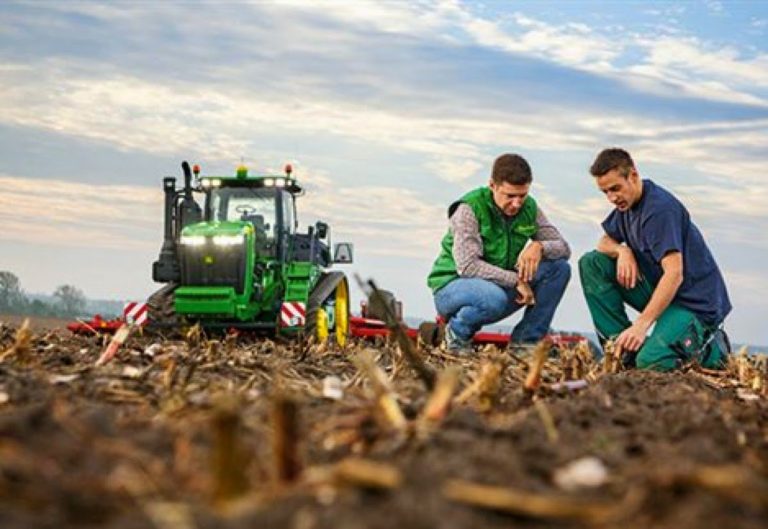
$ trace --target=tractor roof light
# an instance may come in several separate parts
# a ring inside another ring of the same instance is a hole
[[[271,187],[275,185],[275,179],[273,178],[265,178],[263,181],[264,185],[268,187]]]
[[[274,183],[275,187],[281,187],[281,188],[285,186],[285,179],[281,178],[276,178]]]
[[[211,185],[214,187],[220,187],[222,184],[222,180],[219,178],[215,178],[211,180]]]
[[[203,188],[210,188],[212,185],[212,180],[209,178],[204,178],[201,180],[201,184]]]
[[[285,173],[289,178],[293,171],[292,165],[289,163],[290,164],[286,164],[284,168]]]
[[[197,164],[195,164],[192,169],[193,172],[196,178],[199,175],[201,170],[199,165]]]

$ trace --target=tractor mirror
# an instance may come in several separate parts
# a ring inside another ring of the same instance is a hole
[[[334,254],[333,259],[334,263],[348,264],[353,262],[353,243],[338,243],[334,245]]]
[[[325,239],[327,235],[328,229],[328,224],[324,223],[325,222],[318,221],[315,226],[317,237],[320,239]]]

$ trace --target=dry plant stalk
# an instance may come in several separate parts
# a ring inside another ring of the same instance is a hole
[[[218,410],[213,414],[212,425],[214,432],[212,458],[213,490],[213,497],[216,502],[225,502],[236,498],[246,493],[250,486],[245,472],[247,465],[247,457],[240,440],[241,419],[235,401],[228,401],[221,404]]]
[[[752,367],[750,364],[748,354],[748,350],[746,346],[743,346],[735,356],[736,368],[738,381],[740,385],[748,386],[752,380]]]
[[[495,406],[500,388],[502,375],[507,365],[505,362],[496,360],[486,361],[481,364],[479,373],[473,383],[463,390],[461,394],[456,397],[455,404],[463,404],[467,402],[476,395],[477,397],[477,410],[482,413],[488,412]]]
[[[162,381],[163,379],[163,386],[167,391],[171,390],[175,382],[176,378],[176,360],[173,358],[169,359],[165,368],[163,372]]]
[[[373,355],[370,350],[367,349],[360,352],[357,356],[353,357],[353,361],[358,369],[366,376],[371,383],[375,394],[378,407],[388,424],[395,429],[404,429],[407,425],[407,421],[396,399],[389,380],[385,373],[375,361]]]
[[[14,344],[0,355],[0,362],[1,362],[10,357],[17,356],[21,359],[25,358],[31,350],[31,340],[33,335],[30,326],[30,318],[25,318],[21,326],[16,332]]]
[[[366,459],[352,457],[343,460],[336,465],[333,472],[335,480],[338,484],[356,486],[364,488],[377,489],[394,489],[399,487],[403,480],[402,473],[395,467],[391,465]]]
[[[199,345],[203,337],[202,329],[199,323],[197,323],[188,329],[185,335],[185,339],[189,346]]]
[[[561,349],[560,356],[561,372],[560,381],[563,382],[568,380],[572,380],[575,378],[574,373],[574,360],[576,355],[576,351],[570,348]]]
[[[544,427],[549,442],[553,444],[559,440],[559,434],[552,416],[546,404],[541,400],[535,400],[534,405]]]
[[[755,356],[755,377],[753,381],[753,390],[765,396],[768,396],[768,354],[762,353]]]
[[[758,509],[768,506],[768,480],[750,470],[739,465],[707,465],[696,467],[690,470],[668,476],[662,476],[661,481],[668,485],[681,483],[706,489],[720,496],[742,504],[746,504]]]
[[[451,401],[459,379],[459,368],[452,366],[447,368],[439,374],[434,389],[429,398],[423,410],[419,420],[422,425],[429,426],[433,426],[440,423],[446,416],[450,408]]]
[[[526,392],[531,393],[535,391],[539,386],[541,382],[541,374],[542,370],[552,346],[552,341],[545,339],[539,342],[532,353],[532,359],[529,366],[529,370],[524,383],[524,388]]]
[[[587,375],[588,367],[593,361],[593,355],[587,343],[581,342],[575,347],[574,356],[572,362],[572,367],[573,379],[576,380],[582,379]]]
[[[135,327],[129,324],[123,324],[117,330],[106,348],[98,359],[95,364],[97,366],[102,366],[111,360],[117,353],[119,349],[125,342]]]
[[[369,298],[374,298],[378,297],[384,310],[386,326],[395,337],[401,351],[411,367],[416,373],[427,389],[431,391],[434,387],[436,376],[435,370],[426,364],[412,341],[405,331],[404,326],[398,319],[384,299],[375,282],[371,279],[364,283],[359,276],[356,275],[356,279],[361,288],[365,291]]]
[[[461,480],[452,480],[447,482],[443,488],[443,494],[449,499],[478,507],[502,511],[534,518],[573,520],[598,523],[613,520],[628,512],[627,500],[617,505],[604,503],[582,501],[573,499],[547,496],[510,488],[484,485]]]
[[[616,373],[619,371],[621,364],[621,348],[615,345],[614,340],[609,340],[605,342],[602,369],[603,374]]]
[[[298,450],[298,407],[295,401],[284,395],[279,394],[274,397],[272,405],[273,448],[275,471],[275,478],[282,483],[289,483],[295,481],[301,472],[301,465]]]

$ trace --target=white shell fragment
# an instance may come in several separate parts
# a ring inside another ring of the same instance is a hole
[[[608,479],[608,471],[603,462],[598,458],[591,456],[587,456],[571,462],[560,468],[555,471],[553,480],[556,485],[561,488],[567,490],[573,490],[581,488],[589,488],[598,487],[604,484]]]
[[[328,376],[323,379],[322,388],[322,393],[323,397],[334,400],[339,400],[343,398],[343,385],[341,379],[335,376]]]
[[[49,376],[49,383],[54,384],[68,384],[72,382],[80,377],[80,375],[76,373],[71,374],[55,374]]]

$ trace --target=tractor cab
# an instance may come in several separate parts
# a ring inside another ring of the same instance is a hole
[[[201,188],[206,194],[204,220],[208,223],[242,222],[251,225],[254,233],[256,251],[260,257],[274,259],[284,262],[301,257],[294,254],[305,245],[304,236],[297,233],[296,197],[303,195],[304,191],[297,181],[291,177],[291,168],[287,165],[285,175],[249,176],[246,167],[240,166],[235,177],[204,177],[200,180]],[[327,230],[315,228],[313,232],[315,239],[325,239]],[[317,240],[317,248],[325,247],[325,254],[329,255],[327,244]],[[330,258],[319,264],[330,265]]]

